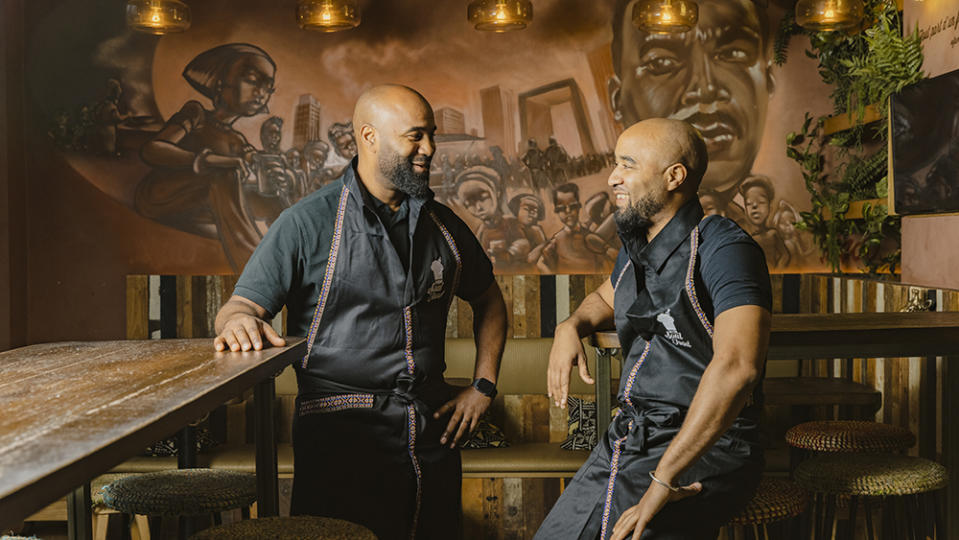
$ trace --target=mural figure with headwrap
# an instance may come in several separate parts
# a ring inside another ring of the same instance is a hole
[[[455,201],[464,208],[471,216],[480,221],[480,226],[473,232],[498,270],[515,271],[527,265],[526,258],[530,250],[530,246],[520,224],[515,217],[506,215],[502,212],[503,188],[502,180],[496,171],[486,166],[476,165],[463,171],[455,180]]]
[[[255,209],[264,206],[254,180],[250,189],[246,189],[256,150],[232,124],[238,119],[268,113],[267,104],[274,90],[275,62],[262,48],[244,43],[231,43],[212,48],[196,56],[184,69],[183,76],[194,89],[211,102],[213,109],[207,109],[199,101],[191,100],[167,120],[162,130],[141,148],[141,158],[155,168],[138,185],[135,197],[135,208],[141,215],[187,232],[218,239],[233,269],[239,271],[253,251],[262,236],[255,222]]]

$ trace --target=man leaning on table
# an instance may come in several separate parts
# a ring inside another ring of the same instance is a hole
[[[381,539],[444,539],[461,537],[461,461],[456,445],[472,431],[496,394],[495,384],[505,339],[506,312],[488,257],[466,225],[448,208],[434,200],[428,182],[436,128],[431,107],[419,93],[399,85],[374,86],[359,98],[352,118],[359,153],[342,177],[292,206],[273,224],[244,269],[231,299],[221,308],[216,320],[216,350],[247,350],[285,343],[266,322],[286,304],[288,334],[308,336],[308,354],[295,365],[298,387],[293,436],[295,470],[291,513],[337,517],[367,526]],[[473,309],[477,351],[474,386],[453,394],[443,379],[445,330],[448,308],[456,295],[468,301]]]
[[[557,405],[565,405],[572,366],[578,363],[581,377],[591,384],[581,338],[615,323],[624,359],[618,394],[621,410],[535,535],[539,539],[715,539],[719,528],[748,502],[758,483],[763,466],[758,425],[762,403],[761,388],[770,323],[771,287],[763,253],[750,236],[729,219],[718,216],[705,217],[696,193],[707,166],[706,144],[695,128],[679,120],[651,119],[633,125],[620,136],[616,148],[616,166],[609,179],[618,207],[616,219],[623,245],[611,278],[586,298],[571,317],[557,326],[548,371],[548,392]]]

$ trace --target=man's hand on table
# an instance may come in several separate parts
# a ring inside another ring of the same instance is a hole
[[[285,346],[286,342],[273,328],[270,324],[259,318],[244,314],[240,314],[230,319],[214,340],[215,351],[223,351],[227,348],[233,352],[255,350],[262,350],[264,337],[273,346]]]
[[[493,400],[471,386],[462,390],[452,399],[435,411],[433,416],[436,420],[448,413],[452,413],[447,426],[440,439],[440,443],[444,445],[449,444],[449,448],[455,448],[462,438],[465,443],[464,435],[471,435],[476,428],[480,419],[486,411]]]
[[[610,540],[625,540],[630,538],[639,539],[642,535],[646,527],[655,515],[668,503],[677,501],[698,494],[702,489],[701,483],[697,482],[687,486],[679,487],[677,491],[672,491],[655,482],[651,482],[649,487],[637,505],[631,507],[622,513],[614,526]]]
[[[548,395],[557,407],[565,408],[569,391],[571,367],[578,364],[580,378],[588,384],[594,384],[594,379],[590,376],[586,360],[586,353],[576,329],[570,325],[561,323],[556,328],[552,347],[550,351],[547,378]]]

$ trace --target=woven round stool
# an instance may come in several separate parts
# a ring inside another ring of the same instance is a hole
[[[787,431],[785,437],[788,444],[795,448],[818,452],[896,452],[910,448],[916,444],[916,438],[908,429],[887,424],[864,421],[841,421],[819,421],[807,422],[794,426]]]
[[[136,515],[179,517],[197,516],[207,514],[212,515],[214,524],[220,524],[219,513],[238,508],[246,510],[256,499],[256,480],[253,474],[210,469],[177,469],[172,470],[121,477],[101,489],[105,506],[121,512]]]
[[[883,538],[933,537],[943,531],[936,492],[948,484],[947,468],[937,463],[921,458],[891,454],[844,454],[823,454],[809,459],[800,464],[794,472],[794,479],[800,486],[814,493],[813,527],[817,537],[829,537],[832,531],[837,497],[849,497],[849,524],[846,535],[851,539],[855,529],[857,508],[860,498],[863,503],[868,538],[874,537],[871,504],[877,504],[881,513]]]
[[[190,537],[194,540],[233,540],[242,539],[275,540],[297,539],[306,540],[376,540],[376,536],[368,528],[346,521],[332,518],[305,516],[272,517],[240,521],[202,531]]]
[[[770,538],[769,530],[773,528],[773,538],[785,538],[789,532],[798,530],[791,521],[804,512],[809,500],[808,493],[793,482],[785,478],[763,477],[753,497],[746,507],[725,525],[728,538],[739,537],[734,533],[737,527],[743,529],[748,537],[750,530],[756,539]]]

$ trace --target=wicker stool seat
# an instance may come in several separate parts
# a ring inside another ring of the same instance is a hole
[[[793,473],[796,483],[814,493],[813,529],[817,538],[829,538],[833,527],[839,500],[848,498],[849,517],[846,537],[851,538],[857,523],[858,503],[863,502],[867,538],[873,538],[872,507],[877,504],[882,520],[883,537],[900,538],[914,537],[921,538],[943,534],[936,493],[948,484],[947,469],[940,464],[921,458],[893,454],[873,453],[867,454],[833,453],[817,455],[801,463]]]
[[[808,501],[808,494],[793,482],[785,478],[763,477],[754,496],[745,509],[738,515],[729,521],[729,525],[743,525],[768,524],[795,517],[801,514],[806,508]]]
[[[332,518],[305,516],[272,517],[241,521],[204,530],[190,537],[194,540],[224,540],[247,539],[270,540],[302,539],[329,540],[376,540],[376,536],[368,528],[346,521]]]
[[[947,468],[937,463],[921,458],[891,454],[831,455],[827,454],[814,457],[800,464],[794,472],[794,478],[799,485],[813,492],[846,495],[871,496],[906,495],[930,492],[946,487],[948,480]]]
[[[916,438],[910,431],[904,428],[875,422],[861,421],[815,421],[799,424],[789,429],[786,434],[786,441],[791,447],[819,452],[894,452],[910,448],[915,444]]]
[[[134,514],[180,516],[199,515],[246,507],[252,504],[256,498],[255,476],[251,474],[209,469],[178,469],[119,478],[102,489],[104,505],[119,511]]]

